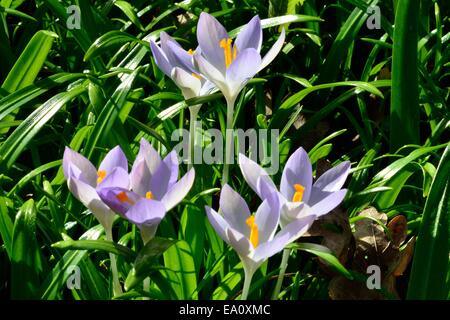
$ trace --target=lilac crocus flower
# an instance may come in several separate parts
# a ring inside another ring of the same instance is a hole
[[[103,226],[107,232],[111,230],[114,217],[114,213],[100,198],[97,191],[103,188],[115,186],[116,187],[129,188],[130,183],[128,172],[128,164],[125,155],[118,145],[107,154],[97,170],[91,162],[83,156],[68,147],[65,148],[63,159],[63,169],[65,178],[67,179],[68,187],[72,194],[89,209]]]
[[[345,161],[322,174],[313,184],[312,167],[309,158],[305,150],[300,147],[289,158],[283,171],[281,180],[280,191],[278,191],[275,185],[268,175],[266,171],[253,161],[241,154],[239,156],[239,162],[241,170],[245,179],[252,189],[264,200],[266,191],[262,190],[257,183],[260,177],[266,181],[266,186],[279,196],[281,208],[281,217],[280,224],[283,227],[295,220],[308,214],[312,214],[318,218],[328,213],[339,205],[346,195],[347,189],[342,189],[350,170],[350,161]]]
[[[183,49],[177,41],[172,38],[165,32],[160,32],[160,48],[154,41],[150,41],[150,46],[157,65],[166,75],[172,79],[182,92],[185,99],[189,99],[195,97],[208,94],[210,92],[215,88],[214,84],[204,78],[193,65],[192,57],[194,53],[192,49],[187,51]],[[194,51],[198,53],[199,48]]]
[[[206,213],[211,224],[221,238],[235,249],[241,260],[244,268],[245,276],[245,281],[242,299],[246,298],[251,280],[254,273],[265,260],[284,249],[286,245],[292,242],[306,232],[314,220],[314,216],[310,215],[296,220],[288,225],[280,232],[276,233],[280,218],[279,201],[277,195],[271,192],[271,190],[263,179],[258,179],[258,184],[264,195],[265,199],[256,211],[255,215],[251,215],[250,211],[244,199],[227,184],[223,186],[220,196],[220,209],[223,215],[218,213],[210,207],[206,207]]]
[[[197,37],[200,49],[195,52],[194,57],[194,64],[203,75],[217,86],[222,92],[229,104],[233,104],[239,93],[250,79],[257,73],[267,66],[277,55],[280,51],[285,39],[284,28],[279,38],[265,56],[262,59],[260,53],[262,42],[262,30],[260,18],[256,16],[251,19],[238,35],[234,43],[234,45],[225,28],[212,16],[203,12],[200,16],[197,28]]]
[[[116,187],[102,188],[99,193],[101,199],[116,212],[139,227],[141,231],[141,235],[145,243],[153,238],[160,222],[168,211],[178,204],[187,195],[193,184],[195,173],[194,169],[190,170],[178,181],[179,165],[175,150],[171,152],[162,160],[157,152],[145,139],[141,139],[140,144],[140,149],[132,168],[130,176],[131,184],[131,190],[121,187]]]

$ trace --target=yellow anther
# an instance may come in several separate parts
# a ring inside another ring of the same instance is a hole
[[[126,192],[123,191],[119,193],[116,196],[116,197],[120,202],[125,203],[125,202],[131,205],[134,205],[134,202],[130,199],[126,193]]]
[[[292,202],[300,202],[302,201],[305,188],[302,185],[298,184],[294,184],[295,193],[294,194],[292,198]]]
[[[189,55],[192,55],[196,52],[192,49],[190,49],[187,51]]]
[[[237,56],[237,49],[235,46],[232,51],[232,40],[228,38],[226,40],[225,38],[221,40],[219,44],[221,48],[223,48],[224,51],[225,63],[227,69],[236,58]]]
[[[195,73],[192,73],[191,75],[198,79],[201,79],[201,76]]]
[[[253,246],[255,248],[258,246],[259,242],[259,233],[257,224],[255,222],[255,218],[254,216],[250,216],[250,217],[246,219],[246,224],[249,226],[250,230],[250,236],[249,238],[250,242]]]
[[[105,170],[99,170],[97,173],[98,178],[97,179],[97,184],[100,184],[105,177],[106,177],[107,173]]]
[[[146,197],[148,199],[153,199],[154,197],[152,192],[150,191],[146,192],[145,198]]]

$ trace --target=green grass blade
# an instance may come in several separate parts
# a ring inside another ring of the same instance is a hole
[[[36,33],[31,39],[18,59],[2,85],[2,88],[12,93],[33,83],[47,58],[47,56],[52,46],[52,44],[57,35],[51,31],[41,30]]]
[[[418,32],[419,1],[415,0],[399,0],[398,2],[395,20],[392,72],[392,88],[390,118],[390,150],[393,152],[407,144],[419,144],[419,99],[418,70],[417,66],[418,60],[417,54]]]
[[[197,278],[195,268],[195,264],[190,245],[184,241],[178,241],[175,245],[171,246],[164,254],[164,258],[165,266],[176,273],[177,281],[172,282],[172,286],[178,297],[182,297],[182,299],[197,299],[196,295],[190,297],[194,293],[197,286]]]
[[[131,260],[135,258],[135,253],[127,247],[117,244],[115,242],[104,240],[64,240],[53,244],[52,247],[64,250],[96,250],[103,251],[111,253],[125,257],[127,260]]]
[[[11,167],[14,162],[32,139],[47,122],[68,102],[85,91],[87,89],[87,85],[83,84],[78,86],[67,92],[63,92],[56,95],[41,106],[28,116],[22,123],[8,138],[0,147],[0,154],[2,155],[2,159],[0,163],[0,167],[4,166],[7,168]]]
[[[407,296],[408,299],[447,299],[448,293],[445,286],[449,263],[450,242],[449,233],[450,205],[450,143],[445,150],[441,159],[433,181],[429,195],[427,199],[423,213],[413,261]]]
[[[4,197],[0,197],[0,235],[4,246],[9,257],[11,258],[11,254],[12,250],[11,248],[13,228],[13,223],[8,213],[8,210],[6,204],[6,200]]]
[[[33,199],[31,199],[22,206],[17,215],[15,220],[12,240],[12,250],[11,263],[12,274],[11,279],[11,297],[14,299],[31,299],[36,298],[37,289],[39,288],[39,274],[42,270],[39,248],[36,238],[36,210]]]

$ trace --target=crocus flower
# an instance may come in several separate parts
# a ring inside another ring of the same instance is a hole
[[[116,187],[102,188],[99,193],[101,199],[116,212],[136,225],[140,228],[142,237],[145,243],[154,237],[158,226],[160,222],[168,211],[178,204],[187,194],[192,187],[195,175],[194,169],[189,170],[179,181],[178,179],[179,165],[175,150],[171,152],[162,160],[157,152],[145,139],[141,139],[140,144],[140,149],[132,168],[130,176],[131,190],[121,187]]]
[[[172,38],[165,32],[160,32],[160,40],[161,48],[154,41],[150,41],[151,49],[157,65],[166,75],[172,79],[182,92],[185,99],[189,99],[195,97],[207,94],[215,88],[214,84],[207,80],[194,68],[192,58],[194,51],[192,49],[187,51],[182,48],[179,43]]]
[[[121,148],[118,145],[107,154],[97,170],[91,162],[83,156],[68,147],[65,148],[63,159],[63,169],[65,178],[67,179],[68,187],[74,196],[88,208],[89,208],[96,218],[104,227],[107,232],[112,228],[114,213],[100,198],[97,191],[103,188],[115,186],[116,187],[129,188],[130,183],[128,173],[128,165],[127,160]]]
[[[218,213],[210,207],[206,207],[206,213],[211,224],[221,238],[235,249],[241,260],[245,271],[246,283],[244,287],[243,300],[248,292],[248,286],[254,273],[265,260],[284,249],[284,247],[298,238],[308,229],[314,220],[314,216],[310,215],[297,220],[287,225],[284,229],[277,233],[276,232],[280,220],[279,200],[276,194],[274,194],[263,179],[258,179],[258,184],[264,194],[265,199],[256,211],[255,215],[251,215],[249,208],[244,199],[227,184],[223,186],[220,196],[220,209],[223,214],[223,216]]]
[[[194,57],[194,64],[203,75],[217,86],[221,90],[228,102],[233,104],[239,93],[250,79],[257,73],[268,65],[277,55],[280,51],[285,39],[284,28],[279,38],[265,56],[262,59],[260,53],[262,42],[262,31],[261,22],[258,15],[251,19],[238,35],[234,43],[223,26],[212,16],[203,12],[200,16],[197,28],[197,39],[201,50],[196,50]]]
[[[281,209],[281,226],[283,227],[296,219],[304,216],[308,214],[312,214],[318,218],[326,214],[338,206],[342,201],[346,195],[347,189],[342,189],[350,170],[350,161],[345,161],[322,174],[313,184],[312,167],[309,158],[305,150],[300,147],[290,156],[282,173],[281,183],[279,192],[265,170],[253,161],[241,154],[239,156],[239,162],[241,170],[245,179],[251,188],[259,195],[261,199],[265,199],[265,195],[267,191],[261,190],[261,184],[257,183],[260,178],[267,182],[264,184],[274,192],[278,193]]]

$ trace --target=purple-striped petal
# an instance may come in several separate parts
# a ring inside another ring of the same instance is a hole
[[[275,191],[277,189],[275,185],[265,170],[252,160],[248,158],[243,154],[239,154],[239,166],[244,177],[247,183],[252,189],[252,190],[256,192],[261,199],[264,199],[264,194],[262,194],[258,187],[258,180],[261,176],[267,182],[267,186]]]
[[[148,141],[143,138],[141,138],[140,143],[140,149],[138,154],[136,158],[136,161],[143,159],[146,161],[148,169],[149,170],[151,175],[153,175],[159,166],[162,160],[159,154]]]
[[[314,184],[314,187],[323,191],[328,192],[332,192],[337,191],[342,188],[345,182],[350,171],[351,164],[350,161],[344,161],[335,167],[331,168],[320,176]]]
[[[125,217],[131,222],[135,224],[140,226],[144,225],[149,226],[157,224],[162,220],[166,213],[165,206],[159,201],[148,199],[142,198],[135,203],[125,214]]]
[[[191,73],[195,71],[193,66],[192,59],[192,55],[182,48],[179,44],[172,40],[167,43],[168,49],[165,53],[169,60],[169,61],[173,68],[175,67],[179,67]]]
[[[348,189],[342,189],[335,192],[321,192],[326,193],[321,195],[321,200],[312,204],[310,204],[311,208],[311,212],[318,217],[322,216],[328,213],[332,210],[336,208],[344,199]]]
[[[163,162],[167,165],[170,170],[171,174],[169,179],[168,188],[169,189],[175,184],[178,179],[179,169],[179,163],[176,151],[172,150],[163,160]]]
[[[287,202],[282,205],[281,209],[280,220],[280,224],[281,228],[283,228],[293,221],[312,214],[311,209],[306,203],[302,202]]]
[[[89,209],[100,223],[106,228],[111,228],[114,217],[114,213],[100,198],[95,188],[84,182],[80,180],[72,178],[68,178],[68,188],[77,199],[85,206]]]
[[[218,22],[216,18],[207,13],[201,12],[197,27],[197,39],[203,56],[213,65],[223,73],[225,72],[226,68],[225,62],[224,49],[220,47],[220,42],[224,39],[229,39],[228,35],[225,28]]]
[[[237,56],[236,60],[234,60],[226,72],[226,80],[228,85],[234,89],[236,97],[245,85],[258,71],[261,63],[261,59],[260,55],[258,51],[252,48],[248,48],[240,52]]]
[[[158,168],[151,178],[150,184],[150,188],[147,192],[152,192],[152,198],[156,200],[161,200],[167,192],[169,188],[169,182],[170,184],[172,174],[171,169],[165,162],[161,162]]]
[[[213,83],[223,92],[227,92],[228,88],[225,77],[225,70],[223,73],[220,71],[213,65],[209,62],[201,55],[196,52],[193,56],[193,60],[195,68],[197,68],[203,76]]]
[[[114,168],[119,167],[123,169],[127,172],[128,172],[128,162],[124,153],[120,147],[121,146],[116,146],[116,147],[112,149],[108,152],[103,160],[100,164],[99,168],[99,172],[104,171],[107,175],[111,173]]]
[[[73,150],[66,146],[63,157],[63,169],[64,175],[67,180],[70,178],[70,173],[69,166],[71,165],[75,167],[79,170],[78,172],[72,171],[72,173],[77,174],[77,178],[82,181],[92,186],[95,186],[97,182],[97,170],[89,160],[77,152]]]
[[[279,222],[280,214],[280,210],[277,202],[275,203],[270,203],[269,200],[264,200],[262,204],[259,206],[255,215],[255,222],[258,228],[259,243],[264,243],[272,239],[276,231]]]
[[[283,28],[279,38],[278,39],[274,44],[272,47],[263,58],[262,60],[258,71],[260,71],[269,65],[275,58],[278,55],[282,48],[285,40],[285,32],[284,28]]]
[[[105,204],[106,204],[114,211],[123,216],[129,209],[137,203],[141,198],[138,194],[123,188],[117,187],[110,187],[106,188],[102,188],[97,190],[99,196]]]
[[[226,243],[230,244],[227,234],[226,230],[230,228],[229,224],[221,215],[211,208],[207,206],[205,206],[205,208],[207,215],[209,221],[214,229],[218,234]]]
[[[195,172],[193,168],[187,172],[179,181],[172,186],[170,188],[164,196],[162,197],[161,202],[165,205],[167,212],[174,207],[184,199],[189,192],[192,187],[195,177]]]
[[[234,228],[230,228],[226,230],[227,237],[229,240],[230,245],[231,245],[238,254],[239,256],[244,257],[248,257],[249,255],[253,250],[252,244],[250,242],[247,237],[246,237],[236,230],[232,229]]]
[[[109,174],[97,185],[97,189],[109,187],[119,187],[127,189],[129,189],[130,185],[130,181],[128,173],[122,168],[121,167],[117,167],[112,170],[110,174]]]
[[[237,46],[238,55],[242,51],[248,48],[255,48],[259,53],[261,49],[262,39],[262,31],[261,22],[259,16],[254,16],[245,26],[242,30],[237,36],[235,43],[236,48]]]
[[[150,189],[151,173],[147,166],[145,159],[139,159],[141,160],[136,159],[133,165],[130,176],[131,188],[132,190],[142,197],[145,197],[146,194]]]
[[[222,187],[219,203],[221,211],[222,211],[224,218],[229,224],[232,228],[238,231],[245,236],[249,237],[250,233],[250,229],[247,224],[246,221],[250,215],[250,211],[247,204],[243,198],[228,185],[227,184]]]
[[[302,235],[307,231],[314,221],[315,217],[311,215],[297,220],[289,224],[278,233],[275,236],[272,241],[267,242],[262,244],[256,248],[253,257],[255,261],[265,260],[277,253],[282,251],[288,244],[294,241]]]
[[[300,147],[290,156],[283,171],[281,180],[280,191],[288,201],[292,201],[295,191],[294,185],[297,184],[301,185],[304,189],[302,201],[307,203],[311,193],[312,181],[312,167],[308,156],[305,150]]]
[[[164,53],[159,46],[157,46],[151,39],[150,44],[150,46],[155,62],[160,69],[169,77],[171,76],[172,65],[170,63],[168,59]]]

